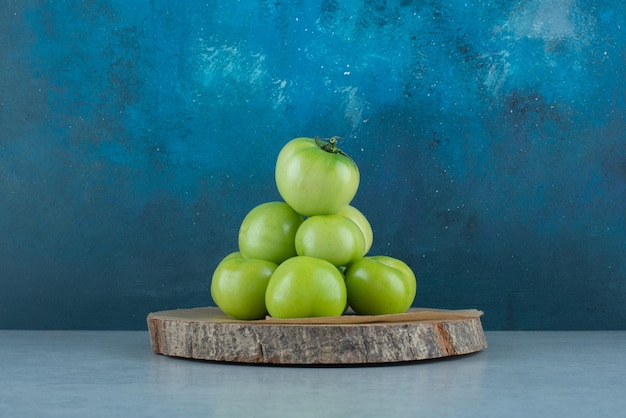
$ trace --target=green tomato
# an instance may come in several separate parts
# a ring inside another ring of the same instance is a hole
[[[296,255],[294,240],[297,229],[303,221],[303,217],[294,211],[290,206],[283,202],[269,202],[258,205],[246,215],[239,229],[238,242],[240,253],[246,258],[267,260],[279,264],[285,260]]]
[[[347,205],[340,210],[336,215],[341,215],[346,217],[352,220],[360,229],[364,236],[365,248],[363,255],[367,254],[371,248],[373,241],[373,231],[368,219],[364,216],[362,212],[357,209],[353,206]]]
[[[265,294],[265,301],[269,314],[276,318],[299,318],[329,316],[341,316],[345,309],[347,301],[345,284],[343,276],[337,267],[322,259],[304,256],[297,256],[287,260],[278,266],[270,278]]]
[[[244,320],[263,319],[267,313],[265,303],[265,293],[267,285],[272,274],[278,265],[266,260],[244,258],[238,251],[228,255],[220,261],[213,274],[210,290],[213,300],[220,309],[232,318]]]
[[[366,315],[393,314],[406,312],[411,305],[415,297],[417,285],[415,275],[409,266],[402,261],[388,256],[377,256],[365,257],[348,266],[344,273],[345,277],[349,305],[356,313]]]
[[[282,198],[297,212],[305,216],[334,214],[343,207],[349,204],[356,194],[360,180],[360,175],[357,166],[352,159],[336,147],[336,138],[332,138],[327,142],[316,139],[300,137],[289,141],[281,150],[278,156],[275,169],[275,176],[277,188]]]
[[[363,234],[357,225],[349,219],[340,215],[318,215],[307,218],[298,229],[295,239],[296,254],[323,259],[337,266],[343,266],[364,256],[365,243]]]

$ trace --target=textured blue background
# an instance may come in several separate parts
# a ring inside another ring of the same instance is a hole
[[[294,136],[344,136],[343,148],[358,162],[363,179],[354,204],[368,216],[376,232],[372,253],[393,255],[408,262],[420,277],[416,306],[483,309],[486,329],[575,329],[626,328],[626,4],[622,1],[534,0],[515,2],[325,0],[317,1],[68,1],[1,1],[0,27],[0,328],[145,328],[145,316],[150,311],[210,304],[210,276],[220,257],[235,249],[238,225],[252,206],[279,198],[273,182],[274,161],[281,146]]]

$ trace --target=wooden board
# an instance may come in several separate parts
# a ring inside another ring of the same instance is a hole
[[[269,319],[253,321],[240,321],[231,319],[216,307],[191,308],[150,313],[147,318],[151,348],[156,353],[177,357],[226,362],[307,365],[367,364],[405,362],[468,354],[485,349],[487,345],[480,319],[482,312],[475,310],[463,310],[457,311],[419,308],[412,308],[406,314],[373,316],[347,315],[336,317],[285,320]]]

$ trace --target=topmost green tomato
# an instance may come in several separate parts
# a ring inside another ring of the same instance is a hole
[[[275,173],[276,184],[281,197],[297,212],[304,216],[325,215],[334,214],[352,201],[358,189],[360,178],[358,167],[352,159],[336,147],[336,138],[332,138],[328,141],[301,137],[292,140],[283,147],[278,156]]]

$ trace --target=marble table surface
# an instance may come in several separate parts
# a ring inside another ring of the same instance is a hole
[[[150,349],[148,333],[144,331],[26,331],[0,330],[0,417],[73,417],[122,416],[145,417],[175,416],[328,417],[455,417],[626,416],[626,331],[552,332],[485,332],[489,347],[481,352],[453,358],[403,364],[354,367],[305,367],[229,364],[182,359],[153,354]]]

